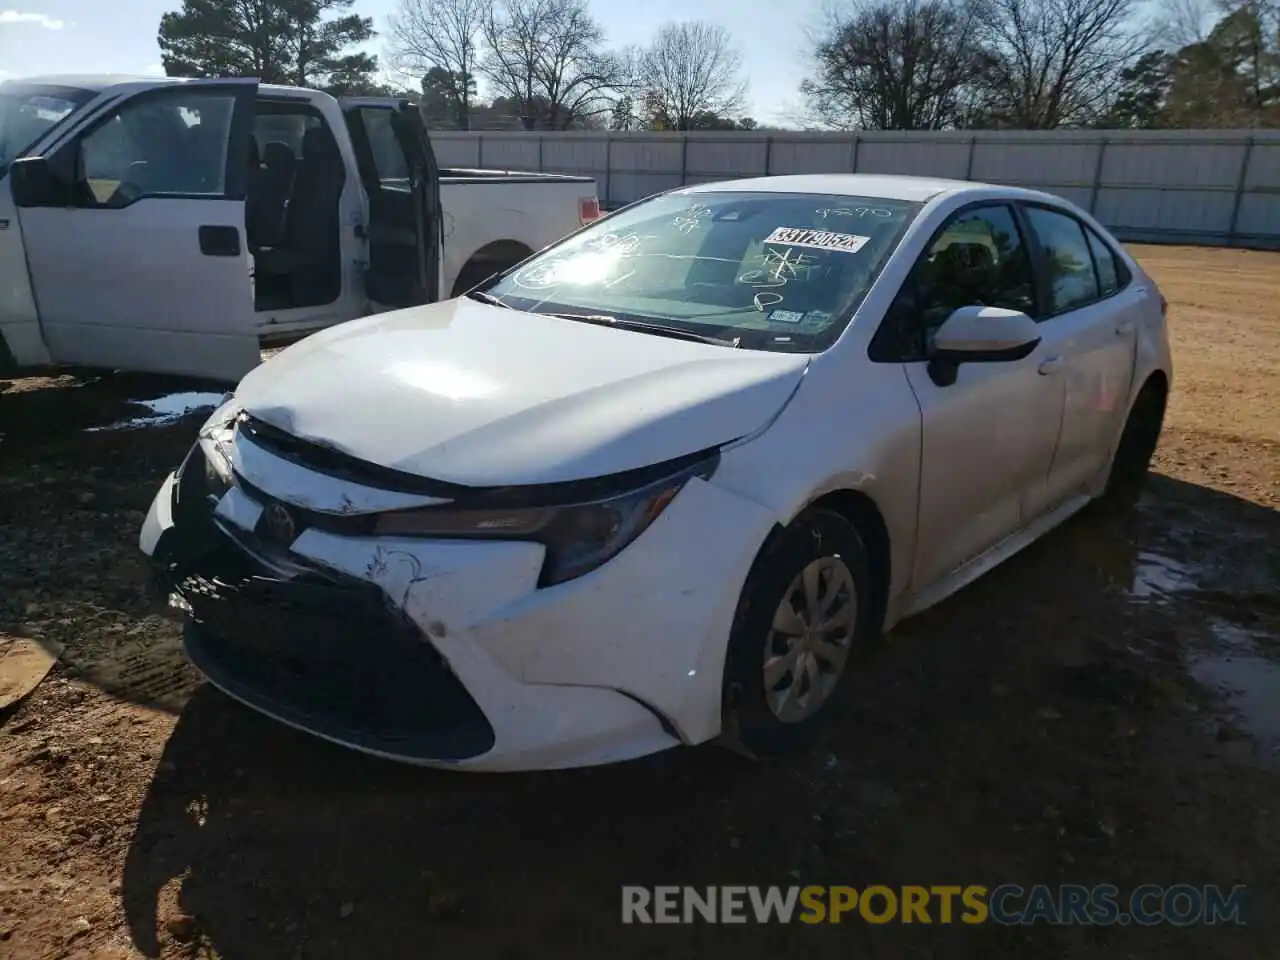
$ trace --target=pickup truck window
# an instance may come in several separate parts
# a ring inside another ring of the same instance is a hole
[[[9,164],[53,128],[94,97],[93,91],[70,87],[7,83],[0,85],[0,178],[6,174]]]
[[[620,321],[653,322],[691,334],[737,342],[740,347],[781,352],[818,352],[830,346],[843,330],[921,206],[916,203],[866,197],[769,192],[706,192],[681,190],[645,201],[576,233],[483,289],[510,307],[531,312],[611,316]]]
[[[385,188],[407,190],[410,174],[404,151],[395,134],[392,124],[392,114],[390,110],[377,108],[360,108],[360,113],[369,142],[378,179]]]
[[[93,128],[80,140],[78,205],[89,207],[120,207],[147,197],[174,196],[221,196],[225,191],[226,165],[234,98],[228,94],[177,89],[150,96],[131,99]]]

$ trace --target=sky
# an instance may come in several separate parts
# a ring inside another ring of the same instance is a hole
[[[643,43],[666,21],[702,19],[723,25],[731,31],[742,55],[744,79],[748,80],[748,114],[765,124],[793,120],[800,103],[798,88],[807,71],[808,30],[819,22],[822,0],[625,0],[588,0],[593,14],[605,28],[611,45]],[[161,13],[180,6],[180,0],[0,0],[0,77],[76,72],[162,73],[156,35]],[[381,33],[400,0],[357,0],[354,10],[372,18]],[[382,54],[381,38],[369,45],[370,52]]]

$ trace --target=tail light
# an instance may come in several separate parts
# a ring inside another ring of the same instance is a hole
[[[580,220],[581,224],[585,225],[594,221],[601,217],[600,203],[596,196],[580,198]]]

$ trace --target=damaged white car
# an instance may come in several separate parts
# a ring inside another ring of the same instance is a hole
[[[794,750],[831,714],[854,664],[882,630],[967,584],[1104,493],[1140,486],[1161,429],[1171,373],[1163,300],[1151,279],[1090,215],[1051,195],[985,185],[904,177],[825,175],[746,180],[679,189],[610,215],[457,299],[354,321],[308,337],[252,371],[202,429],[197,445],[158,493],[140,538],[174,601],[188,612],[184,639],[192,661],[223,691],[282,721],[361,750],[412,762],[491,771],[607,763],[714,738],[759,757]]]

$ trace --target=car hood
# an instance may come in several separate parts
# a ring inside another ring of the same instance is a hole
[[[288,433],[373,464],[442,481],[478,486],[547,483],[604,476],[672,459],[747,435],[767,424],[789,400],[808,365],[808,356],[739,350],[515,311],[463,298],[374,316],[323,330],[286,349],[249,373],[236,391],[239,404],[250,415]]]

